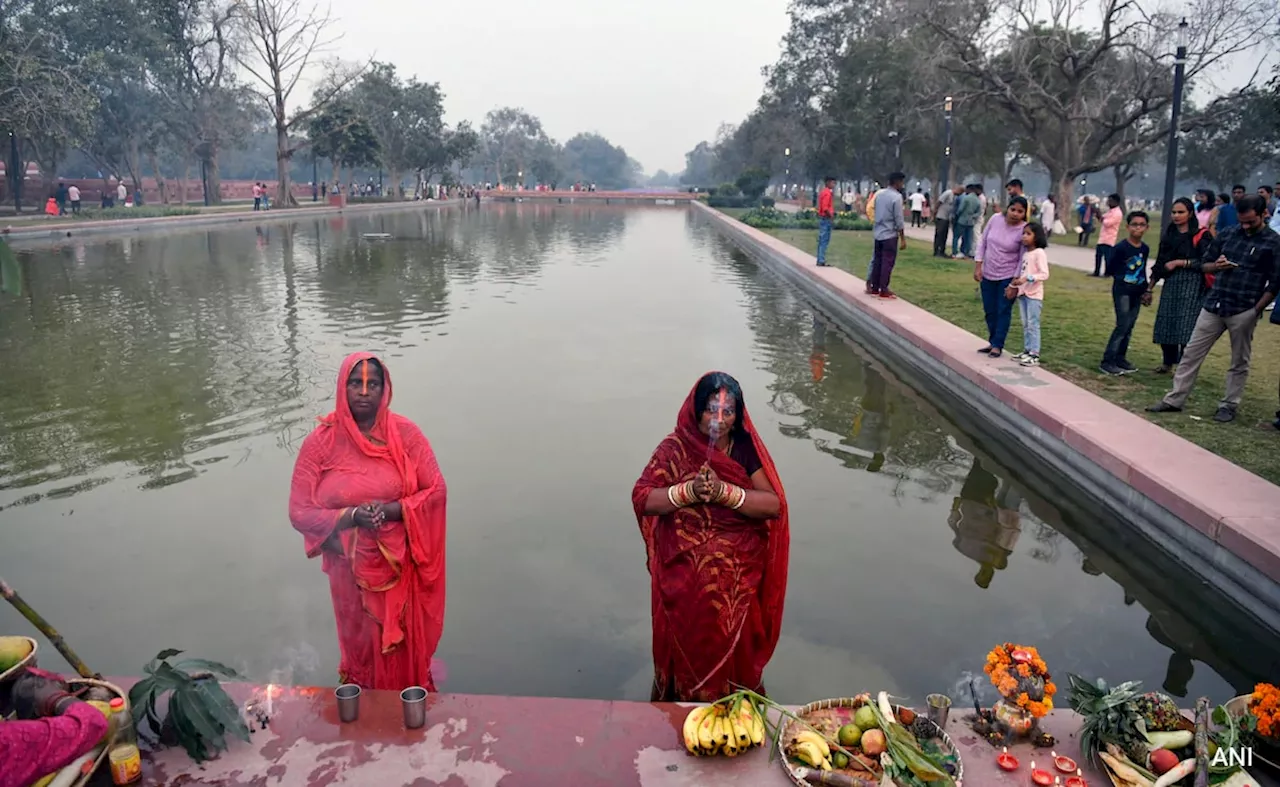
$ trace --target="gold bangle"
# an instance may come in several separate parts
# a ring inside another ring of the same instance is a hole
[[[676,487],[674,485],[668,487],[667,493],[667,497],[669,501],[673,508],[679,508],[681,507],[677,502],[674,495]]]
[[[746,496],[746,490],[741,487],[735,487],[736,499],[730,507],[734,510],[740,509],[745,502]]]

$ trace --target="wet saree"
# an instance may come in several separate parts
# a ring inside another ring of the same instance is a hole
[[[780,502],[780,514],[772,520],[751,519],[725,506],[701,504],[689,506],[661,516],[646,516],[643,511],[649,492],[691,479],[707,461],[721,480],[749,489],[754,487],[743,465],[717,450],[708,455],[708,439],[698,430],[694,387],[680,410],[675,431],[661,442],[633,489],[632,501],[646,549],[651,582],[652,642],[655,675],[654,700],[710,701],[725,696],[741,686],[761,691],[763,672],[779,640],[786,586],[789,548],[788,507],[775,466],[744,408],[738,417]]]
[[[336,407],[304,441],[295,466],[289,508],[291,524],[303,535],[307,557],[321,556],[329,580],[339,639],[341,679],[367,688],[399,690],[415,684],[435,691],[429,665],[442,633],[445,611],[446,486],[427,439],[413,422],[389,411],[392,392],[390,376],[384,365],[384,391],[370,439],[361,433],[350,411],[345,388],[352,367],[374,355],[360,352],[347,357],[339,374]],[[402,521],[385,523],[375,530],[336,528],[346,508],[372,502],[398,502],[402,505]]]

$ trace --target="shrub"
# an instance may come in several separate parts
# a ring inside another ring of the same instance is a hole
[[[760,202],[762,207],[769,208],[773,208],[776,203],[775,198],[766,196],[761,198]]]
[[[715,194],[719,196],[730,197],[739,196],[740,192],[736,184],[727,182],[716,187]]]
[[[758,200],[746,197],[738,196],[722,196],[717,190],[716,194],[708,198],[707,203],[710,207],[717,208],[753,208],[758,206]]]
[[[769,173],[757,168],[751,168],[743,172],[736,180],[736,186],[744,196],[758,198],[764,193],[768,186],[770,178]]]
[[[752,210],[741,216],[740,220],[748,225],[758,229],[818,229],[818,221],[815,211],[804,211],[794,214],[787,213],[767,207]],[[833,226],[835,230],[861,231],[870,231],[874,224],[863,217],[853,213],[837,213]]]

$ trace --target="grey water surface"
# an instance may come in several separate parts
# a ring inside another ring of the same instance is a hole
[[[650,677],[648,580],[629,490],[696,379],[711,368],[731,372],[742,382],[749,411],[778,465],[792,506],[792,558],[783,637],[765,678],[772,694],[791,703],[882,688],[910,698],[967,685],[993,644],[1010,640],[1038,646],[1063,685],[1068,670],[1222,701],[1261,678],[1235,650],[1263,642],[1240,623],[1227,643],[1198,606],[1214,606],[1208,591],[1176,572],[1157,583],[1134,580],[1147,554],[1079,533],[1099,525],[981,454],[981,435],[968,435],[822,318],[796,291],[749,260],[685,209],[519,204],[317,218],[23,246],[0,294],[0,574],[55,624],[96,671],[134,675],[157,650],[172,647],[241,667],[252,680],[333,684],[338,652],[326,580],[285,516],[294,454],[316,417],[331,409],[339,360],[357,348],[380,352],[394,377],[394,408],[417,422],[432,442],[449,485],[448,617],[439,653],[447,692],[647,699]],[[14,611],[0,604],[0,633],[30,632]],[[1123,523],[1107,523],[1102,532],[1122,538]]]

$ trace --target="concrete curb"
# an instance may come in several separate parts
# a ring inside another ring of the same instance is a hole
[[[439,201],[413,201],[349,205],[345,207],[276,208],[266,211],[230,211],[219,213],[78,222],[51,225],[37,222],[28,227],[9,227],[4,230],[3,237],[9,241],[44,240],[100,234],[117,234],[142,231],[204,226],[245,222],[272,223],[315,216],[330,216],[351,213],[366,213],[384,211],[426,210],[461,206],[464,201],[460,199]]]
[[[743,251],[786,277],[876,353],[909,370],[949,400],[947,406],[964,408],[1047,477],[1061,477],[1075,492],[1087,496],[1132,525],[1149,540],[1274,630],[1280,630],[1280,488],[1160,427],[1042,369],[1025,369],[1004,359],[994,360],[973,352],[983,340],[909,303],[867,298],[862,280],[837,268],[817,268],[813,257],[779,240],[696,202],[693,209],[715,225]]]

